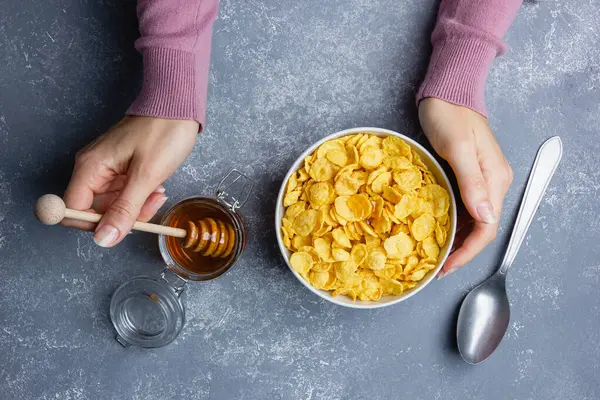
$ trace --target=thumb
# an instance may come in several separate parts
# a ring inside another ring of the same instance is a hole
[[[156,185],[149,185],[129,180],[119,194],[113,201],[96,228],[94,236],[94,240],[96,244],[102,247],[112,247],[121,241],[131,230],[142,208],[148,197],[153,191]]]
[[[466,150],[464,148],[447,159],[452,168],[457,178],[462,199],[469,213],[477,221],[492,224],[497,222],[497,217],[490,200],[485,179],[481,169],[475,148]]]

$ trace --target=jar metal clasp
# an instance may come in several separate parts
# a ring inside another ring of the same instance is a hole
[[[183,292],[187,283],[187,279],[178,274],[167,267],[162,271],[160,275],[161,279],[167,283],[171,287],[175,293],[178,299]]]
[[[242,207],[248,200],[254,185],[254,181],[246,175],[236,169],[232,169],[223,179],[218,186],[216,195],[217,199],[227,206],[231,211],[235,212],[237,209]]]

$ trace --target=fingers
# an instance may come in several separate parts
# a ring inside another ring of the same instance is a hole
[[[92,207],[94,196],[94,184],[96,171],[89,165],[76,165],[69,183],[64,195],[64,200],[66,207],[76,210],[80,210],[90,212],[95,212]],[[61,225],[83,230],[94,230],[95,224],[87,222],[79,221],[68,219],[63,219]]]
[[[473,231],[468,235],[460,247],[451,254],[448,258],[442,269],[438,275],[439,279],[455,271],[469,262],[490,243],[495,239],[498,226],[497,224],[490,224],[479,222],[477,222],[474,227]]]
[[[494,209],[494,205],[498,205],[497,201],[493,201],[489,188],[494,186],[495,182],[486,180],[479,161],[478,153],[475,143],[468,143],[461,146],[455,146],[449,153],[448,160],[457,178],[462,199],[467,210],[475,222],[472,232],[462,241],[465,232],[457,232],[458,237],[457,248],[448,258],[437,278],[441,278],[453,272],[470,261],[494,239],[496,234],[499,211]]]
[[[147,222],[151,220],[166,202],[168,198],[161,192],[153,192],[147,199],[141,209],[139,216],[137,217],[137,221]],[[119,192],[110,192],[104,194],[95,196],[93,208],[97,213],[106,213],[109,209],[113,201],[118,198]]]
[[[475,143],[469,143],[457,146],[451,151],[448,160],[457,178],[462,199],[470,215],[477,221],[489,224],[493,224],[497,222],[497,215],[492,204],[488,191],[486,180],[480,166],[479,159]]]
[[[61,225],[67,227],[85,231],[94,231],[96,224],[94,223],[76,220],[66,218],[61,221]],[[96,213],[95,209],[90,208],[90,209],[79,210],[91,213]]]
[[[468,224],[457,227],[454,246],[456,249],[451,253],[437,277],[441,278],[455,271],[468,263],[489,244],[495,239],[498,227],[498,223],[491,224],[479,221],[475,221],[472,231],[468,233]],[[491,195],[491,201],[495,209],[499,216],[502,210],[502,203],[508,187],[505,187],[496,181],[488,181],[489,185],[489,192]]]
[[[148,198],[142,207],[137,220],[143,222],[147,222],[151,220],[165,203],[169,198],[160,192],[153,192]],[[105,194],[96,196],[94,203],[94,207],[83,211],[94,213],[98,212],[103,213],[110,208],[110,204],[118,197],[118,192],[112,192]],[[64,219],[62,225],[64,226],[86,231],[94,231],[97,225],[97,224],[88,222],[69,219]]]
[[[138,221],[147,222],[151,220],[156,214],[159,210],[167,201],[168,197],[161,193],[157,193],[155,192],[150,195],[147,200],[142,207],[139,215],[137,219]]]
[[[465,209],[462,213],[458,211],[456,232],[451,250],[450,251],[451,253],[460,248],[466,239],[473,230],[475,222],[469,215]]]
[[[150,185],[142,180],[133,178],[128,181],[126,185],[116,198],[111,202],[110,206],[97,226],[94,237],[94,241],[101,247],[112,247],[121,241],[128,233],[132,229],[133,225],[140,214],[144,205],[153,191],[156,185]],[[150,212],[147,211],[145,216],[147,217]]]
[[[77,210],[85,210],[91,208],[93,202],[94,190],[93,192],[94,182],[94,178],[95,172],[91,166],[83,165],[85,166],[76,166],[73,173],[64,195],[65,207]]]
[[[463,239],[466,229],[457,229],[455,240],[456,249],[448,258],[442,269],[438,275],[439,279],[455,271],[468,263],[489,244],[495,239],[498,227],[498,223],[492,224],[476,221],[472,231]],[[489,187],[490,199],[496,213],[500,215],[502,208],[502,203],[509,186],[504,185],[499,179],[490,178],[487,182]]]
[[[126,175],[119,175],[115,177],[110,181],[107,181],[103,186],[97,189],[96,194],[100,193],[103,194],[110,192],[117,192],[123,189],[125,185],[127,177]],[[159,185],[154,192],[164,193],[165,189],[163,185]],[[96,201],[96,198],[93,200]]]
[[[502,211],[503,202],[512,181],[512,171],[498,147],[497,148],[486,152],[487,156],[481,166],[481,169],[485,178],[490,200],[498,219]],[[480,222],[476,222],[474,229],[465,239],[458,249],[451,254],[437,277],[439,278],[443,277],[455,271],[469,262],[490,243],[495,239],[498,227],[498,223],[490,224]]]
[[[111,179],[98,179],[97,171],[92,165],[78,165],[75,169],[72,177],[64,196],[65,205],[69,208],[94,213],[104,213],[109,209],[110,205],[118,196],[120,191],[125,185],[126,175],[119,175]],[[158,185],[153,193],[148,197],[141,210],[139,220],[145,222],[149,221],[165,203],[167,198],[162,194],[166,191],[163,185]],[[93,223],[69,219],[64,219],[60,224],[64,226],[87,231],[94,231],[97,225]],[[100,181],[104,183],[99,187],[94,187]]]
[[[103,214],[108,210],[112,202],[117,198],[122,187],[118,190],[109,192],[95,195],[92,207],[95,211],[95,212]],[[142,210],[148,205],[153,202],[164,196],[165,188],[161,185],[157,187],[153,194],[150,195],[146,201]],[[155,193],[158,196],[154,196]],[[142,220],[139,217],[138,220]]]

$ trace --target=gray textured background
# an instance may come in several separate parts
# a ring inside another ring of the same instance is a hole
[[[243,169],[259,183],[244,211],[250,233],[249,248],[233,270],[213,282],[189,285],[187,302],[188,322],[177,341],[160,350],[123,349],[115,340],[107,312],[112,291],[131,276],[156,273],[162,268],[154,236],[136,233],[113,251],[96,248],[89,234],[38,225],[31,213],[32,202],[44,192],[62,193],[69,178],[74,152],[119,119],[139,88],[140,58],[132,48],[136,33],[134,1],[29,1],[1,0],[0,17],[0,399],[8,399],[462,399],[598,399],[600,395],[600,238],[599,197],[600,53],[598,45],[600,12],[594,1],[541,1],[524,5],[506,38],[511,50],[495,63],[488,82],[487,98],[492,125],[517,177],[508,196],[499,239],[464,269],[430,286],[406,303],[373,312],[340,308],[317,298],[293,278],[277,251],[272,224],[276,192],[289,165],[306,146],[327,134],[347,127],[371,125],[394,129],[422,140],[412,99],[424,72],[430,50],[428,42],[437,6],[434,0],[223,1],[215,28],[207,129],[188,161],[166,185],[172,201],[197,193],[211,193],[224,173],[234,166]],[[458,306],[466,293],[495,269],[538,145],[551,135],[561,135],[566,152],[510,275],[508,286],[513,311],[509,331],[497,353],[480,367],[467,366],[456,353],[454,330]]]

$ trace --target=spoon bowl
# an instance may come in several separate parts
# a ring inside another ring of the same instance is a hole
[[[508,327],[510,316],[510,309],[505,287],[506,275],[498,272],[470,292],[464,300],[459,313],[457,328],[457,338],[458,348],[463,358],[467,363],[475,365],[480,363],[487,359],[499,345]]]

